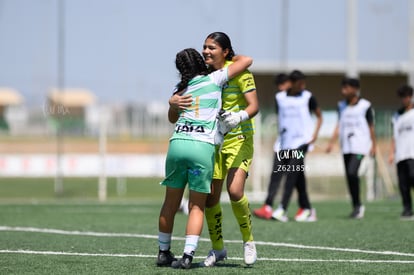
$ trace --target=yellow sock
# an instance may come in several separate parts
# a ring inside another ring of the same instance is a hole
[[[252,229],[251,220],[251,213],[249,207],[249,203],[247,198],[245,195],[238,201],[231,201],[231,204],[233,212],[239,224],[240,230],[240,231],[242,235],[243,242],[252,241],[253,241]]]
[[[205,214],[207,223],[208,226],[210,239],[212,243],[212,248],[215,250],[220,250],[224,249],[224,243],[222,233],[222,209],[220,203],[219,203],[214,206],[210,208],[206,208],[205,210]]]

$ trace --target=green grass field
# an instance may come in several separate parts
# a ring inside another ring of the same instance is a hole
[[[116,190],[116,181],[111,178],[108,188],[108,201],[102,204],[96,200],[97,179],[75,179],[65,180],[64,193],[59,196],[53,195],[53,179],[0,179],[0,274],[180,274],[188,271],[156,267],[155,263],[157,251],[158,216],[163,197],[163,188],[158,185],[158,179],[137,179],[128,181],[127,194],[119,194]],[[365,220],[348,220],[350,206],[348,200],[315,202],[319,220],[314,223],[299,223],[292,221],[284,224],[252,218],[259,259],[253,267],[244,267],[242,245],[236,223],[229,204],[223,204],[225,218],[223,225],[229,259],[214,268],[199,268],[195,265],[202,260],[210,248],[207,232],[205,228],[196,255],[194,267],[191,272],[200,274],[414,274],[414,222],[399,220],[401,208],[399,199],[368,203]],[[176,218],[172,248],[176,255],[181,255],[184,243],[183,238],[187,216],[179,213]],[[296,208],[296,202],[292,201],[288,216],[293,217]],[[260,204],[252,204],[255,209]]]

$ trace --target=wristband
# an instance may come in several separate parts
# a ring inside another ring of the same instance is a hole
[[[245,121],[249,119],[249,115],[248,114],[245,110],[242,110],[238,112],[240,116],[241,120],[241,122]]]

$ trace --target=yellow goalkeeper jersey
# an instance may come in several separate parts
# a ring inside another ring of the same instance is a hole
[[[223,86],[222,95],[222,108],[226,111],[237,112],[246,109],[247,103],[245,99],[244,94],[252,91],[256,89],[254,78],[250,71],[246,70],[246,71],[231,79]],[[255,119],[251,118],[239,124],[239,126],[235,128],[230,132],[226,135],[226,139],[236,137],[241,135],[250,136],[254,134],[254,120]],[[232,61],[226,61],[224,67],[226,67],[232,63]]]

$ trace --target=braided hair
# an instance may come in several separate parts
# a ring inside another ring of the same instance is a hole
[[[223,50],[227,49],[230,51],[229,52],[225,58],[226,60],[231,61],[232,59],[235,55],[235,53],[232,47],[231,42],[231,41],[228,35],[222,32],[213,32],[207,36],[207,40],[209,38],[214,40],[214,41],[220,45]]]
[[[176,58],[176,67],[179,72],[181,76],[181,80],[177,86],[177,91],[181,91],[188,87],[188,82],[193,78],[198,75],[206,75],[209,73],[205,64],[204,60],[198,51],[192,48],[187,48],[177,53]]]

